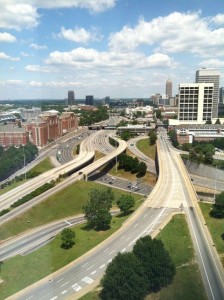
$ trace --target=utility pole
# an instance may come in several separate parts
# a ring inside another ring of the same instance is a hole
[[[24,169],[25,169],[26,163],[25,150],[24,149],[25,145],[22,145],[23,149],[24,165]],[[26,181],[26,169],[24,174],[25,176],[24,177]]]

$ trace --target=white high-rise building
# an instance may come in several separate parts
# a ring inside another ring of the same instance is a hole
[[[178,115],[178,119],[179,123],[186,124],[204,124],[208,120],[212,120],[213,106],[213,99],[214,83],[189,83],[185,84],[180,84],[179,89],[179,97],[178,108],[179,106]]]
[[[218,111],[219,93],[219,85],[220,75],[220,71],[219,69],[211,68],[203,68],[196,71],[196,83],[213,83],[214,85],[213,98],[212,118],[217,118],[218,116]]]

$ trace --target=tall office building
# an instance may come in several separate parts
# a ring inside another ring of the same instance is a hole
[[[191,123],[204,124],[208,120],[212,120],[213,106],[213,99],[214,83],[191,83],[189,84],[180,84],[179,88],[178,115],[178,119],[180,123]]]
[[[224,87],[221,87],[219,90],[219,103],[220,103],[224,104]]]
[[[220,75],[220,71],[219,69],[211,68],[203,68],[196,71],[196,83],[213,83],[214,85],[213,97],[212,114],[212,118],[217,118],[218,116],[218,110],[219,92],[219,85]]]
[[[172,81],[168,79],[166,82],[166,96],[167,98],[172,97]]]
[[[91,105],[92,106],[94,101],[94,97],[91,95],[87,95],[86,98],[86,105]]]
[[[75,96],[74,91],[68,91],[68,105],[71,106],[75,104]]]

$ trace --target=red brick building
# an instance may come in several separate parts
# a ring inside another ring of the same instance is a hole
[[[38,147],[42,147],[46,145],[51,141],[56,140],[64,134],[78,128],[79,122],[79,118],[72,112],[66,112],[59,116],[55,113],[47,113],[40,114],[38,119],[30,123],[26,124],[26,130],[29,131],[29,135],[30,141]]]
[[[7,148],[13,145],[14,146],[19,147],[20,145],[24,145],[29,141],[29,137],[28,132],[24,129],[26,128],[19,127],[15,125],[9,124],[5,124],[7,125],[0,125],[0,145],[5,148]]]

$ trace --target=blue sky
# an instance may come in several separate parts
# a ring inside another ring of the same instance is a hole
[[[109,96],[113,98],[140,97],[148,98],[155,93],[165,94],[165,84],[167,79],[171,79],[173,83],[173,93],[177,93],[179,83],[194,82],[196,70],[202,67],[212,67],[219,68],[221,72],[220,86],[224,86],[224,0],[71,0],[0,0],[0,99],[66,99],[68,90],[74,90],[77,98],[83,98],[91,93],[95,98]]]

